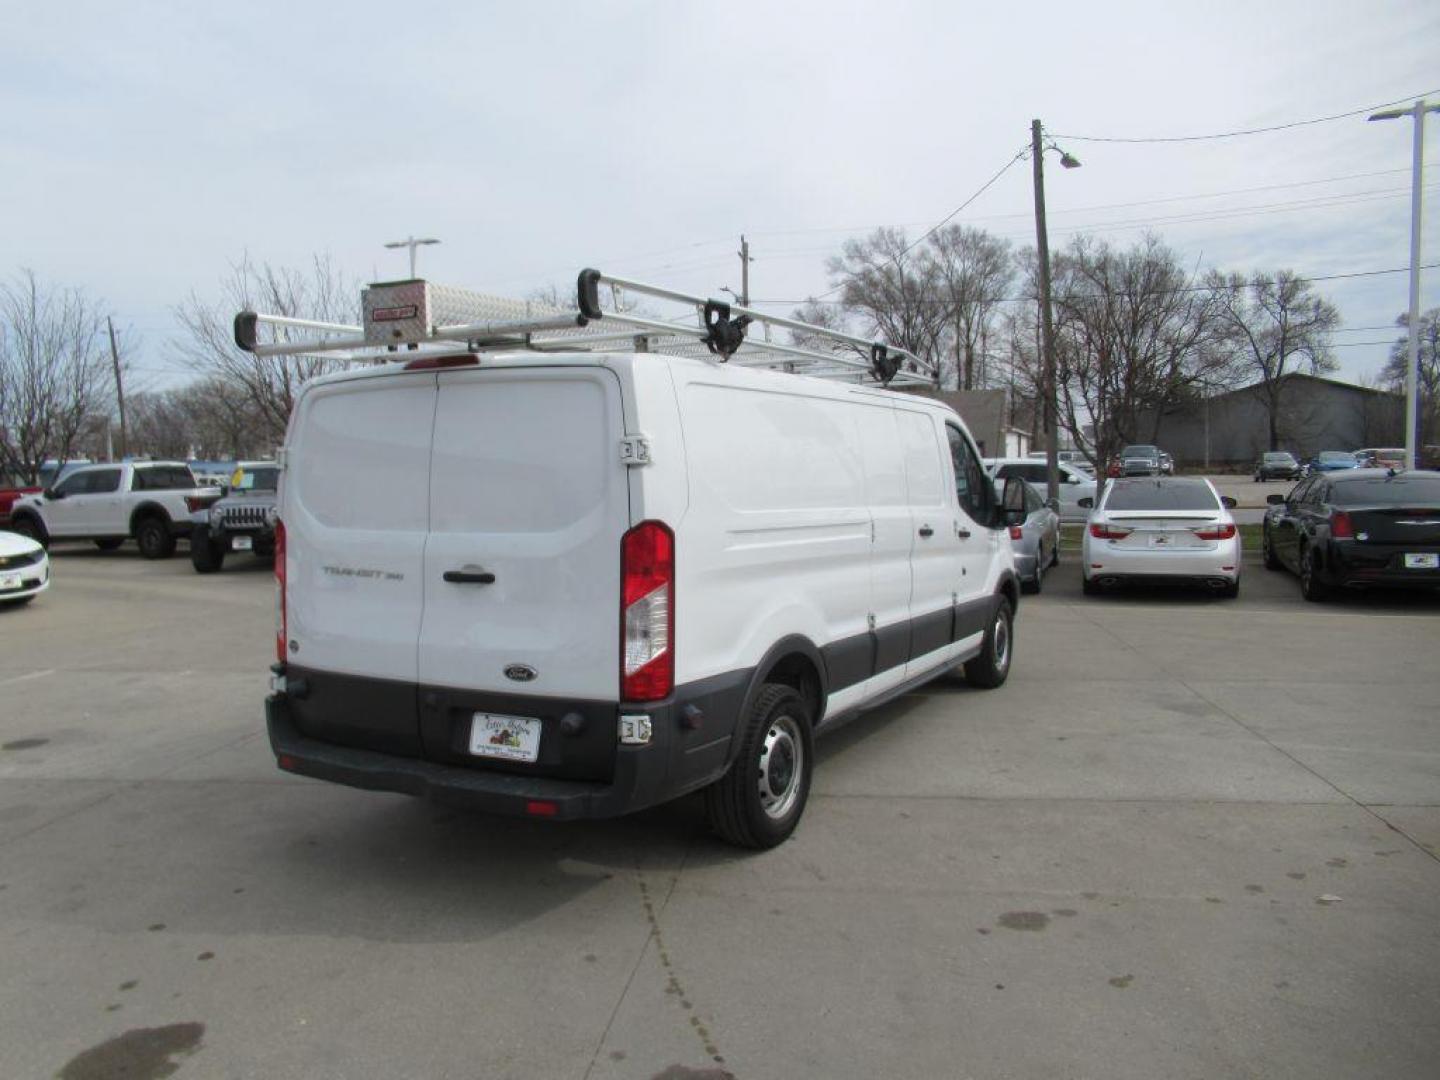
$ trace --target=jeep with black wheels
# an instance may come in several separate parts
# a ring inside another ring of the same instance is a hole
[[[231,477],[227,493],[209,507],[192,515],[190,546],[192,564],[198,573],[211,573],[221,570],[226,556],[233,552],[250,552],[263,560],[273,559],[275,551],[275,531],[279,466],[273,461],[240,462]]]

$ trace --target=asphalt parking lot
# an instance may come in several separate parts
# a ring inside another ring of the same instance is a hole
[[[739,854],[709,837],[694,799],[615,822],[563,826],[465,816],[400,797],[354,791],[277,773],[262,728],[274,600],[269,571],[235,559],[221,575],[199,578],[185,557],[149,564],[123,551],[56,550],[53,589],[26,609],[0,610],[0,1077],[574,1078],[999,1077],[1435,1077],[1440,1045],[1440,598],[1354,597],[1321,608],[1301,602],[1295,580],[1248,563],[1238,601],[1170,591],[1082,599],[1074,557],[1021,606],[1013,676],[998,693],[937,684],[865,717],[822,743],[815,793],[796,838],[767,854]]]

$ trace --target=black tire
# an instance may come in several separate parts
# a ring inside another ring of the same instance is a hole
[[[176,546],[176,539],[171,533],[168,521],[158,514],[150,514],[140,519],[135,526],[134,535],[143,557],[150,560],[166,559],[172,556]]]
[[[1091,596],[1098,595],[1101,590],[1100,586],[1093,580],[1082,576],[1082,591],[1084,595]]]
[[[44,548],[48,548],[49,538],[42,524],[36,519],[29,515],[23,515],[12,519],[8,526],[8,530],[37,542]]]
[[[1262,532],[1262,552],[1263,564],[1266,569],[1275,571],[1284,570],[1283,565],[1275,554],[1273,548],[1268,527],[1263,527]]]
[[[793,834],[808,798],[813,770],[812,718],[806,701],[790,686],[765,683],[741,728],[739,753],[727,773],[705,789],[705,807],[710,824],[721,837],[734,845],[755,849],[773,848]],[[777,796],[774,784],[784,785]]]
[[[208,527],[201,525],[194,528],[190,536],[190,552],[192,565],[198,573],[213,573],[222,569],[225,553],[223,546],[212,539]]]
[[[1300,555],[1300,581],[1302,598],[1311,602],[1321,602],[1328,598],[1330,591],[1328,586],[1318,578],[1314,564],[1313,550],[1309,546],[1302,548]]]
[[[996,612],[986,631],[980,654],[964,664],[964,677],[969,684],[978,688],[989,689],[997,688],[1005,682],[1010,669],[1013,650],[1013,611],[1008,598],[999,597]]]
[[[124,538],[104,538],[93,541],[97,548],[102,551],[113,551],[119,548],[124,542]]]
[[[1037,553],[1036,568],[1033,578],[1026,580],[1022,580],[1021,585],[1022,592],[1030,594],[1039,594],[1043,588],[1043,578],[1045,570],[1045,565],[1043,554]]]

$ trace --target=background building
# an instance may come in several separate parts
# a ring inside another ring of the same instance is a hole
[[[1294,374],[1285,376],[1277,422],[1280,448],[1306,459],[1323,450],[1350,450],[1367,447],[1404,445],[1404,407],[1402,395],[1311,375]],[[1155,415],[1143,416],[1135,441],[1152,442],[1174,455],[1178,465],[1196,467],[1249,466],[1269,447],[1269,419],[1266,398],[1258,384],[1210,397],[1160,416],[1153,441],[1149,436]]]

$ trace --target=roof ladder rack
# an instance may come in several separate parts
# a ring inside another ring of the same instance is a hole
[[[432,352],[449,343],[462,344],[467,350],[528,349],[539,351],[571,351],[630,344],[636,350],[700,357],[827,378],[848,378],[888,385],[934,385],[935,367],[910,352],[885,343],[712,299],[586,269],[578,274],[575,309],[486,295],[417,279],[371,284],[362,293],[362,325],[357,326],[245,311],[235,317],[234,331],[236,346],[257,356],[328,355],[347,360],[393,360],[397,350]],[[667,319],[621,310],[626,294],[683,307],[685,314]],[[772,330],[788,330],[799,339],[791,345],[772,340]],[[747,340],[748,329],[758,323],[764,330],[764,341]],[[614,307],[601,304],[601,286],[609,286]],[[262,341],[261,327],[271,331]]]

